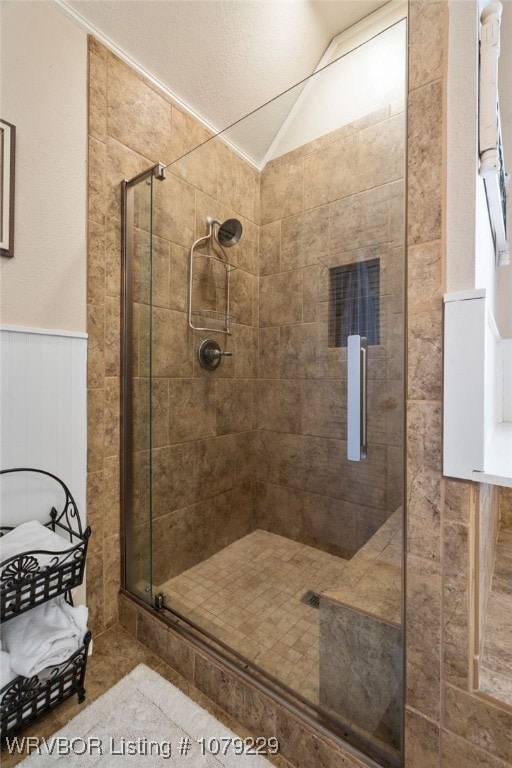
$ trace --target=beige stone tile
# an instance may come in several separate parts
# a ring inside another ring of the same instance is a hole
[[[188,326],[186,314],[155,307],[152,312],[152,343],[150,348],[149,343],[148,328],[141,329],[140,341],[142,345],[141,365],[143,371],[148,369],[147,359],[150,349],[152,354],[152,374],[156,377],[180,377],[188,378],[192,376],[194,351],[191,343],[192,339],[192,333]]]
[[[88,305],[87,310],[87,331],[88,335],[87,356],[87,383],[89,388],[96,388],[103,387],[105,375],[105,308],[101,305]]]
[[[121,182],[126,179],[130,179],[148,168],[150,163],[146,157],[135,152],[128,147],[109,136],[107,140],[106,153],[106,187],[102,213],[117,222],[121,222]],[[144,183],[136,187],[136,200],[147,206],[149,201],[151,186]]]
[[[342,385],[338,381],[304,380],[302,384],[302,403],[301,430],[303,434],[343,439],[346,435],[346,386]]]
[[[253,380],[225,379],[218,378],[216,382],[216,435],[223,435],[236,432],[242,432],[256,427],[253,403]]]
[[[239,268],[254,275],[258,275],[259,271],[259,227],[248,219],[240,217],[242,226],[242,237],[236,246],[232,246],[228,253],[230,260],[232,251],[236,251],[236,263]]]
[[[104,545],[104,619],[105,627],[109,628],[118,622],[118,595],[120,587],[121,572],[120,567],[120,533],[105,538]]]
[[[390,108],[385,106],[351,122],[337,129],[330,134],[331,141],[335,141],[361,131],[373,125],[386,121],[390,115]]]
[[[301,432],[301,383],[293,381],[260,381],[258,387],[258,429],[273,430],[281,432]]]
[[[409,360],[409,398],[421,400],[442,400],[442,314],[443,310],[442,299],[442,259],[441,244],[437,242],[409,248],[408,255],[408,288],[409,334],[408,352]]]
[[[395,509],[403,503],[405,493],[404,482],[405,466],[403,445],[399,447],[391,446],[387,446],[387,509],[391,510]]]
[[[202,440],[197,443],[196,468],[196,477],[197,499],[204,499],[228,490],[235,485],[236,473],[236,435],[226,435],[225,436],[212,438],[208,440]]]
[[[118,377],[105,378],[105,411],[104,422],[105,426],[104,439],[104,457],[119,456],[120,446],[120,381]]]
[[[188,283],[189,255],[187,249],[170,242],[169,251],[169,308],[175,310],[185,312],[188,308]]]
[[[408,238],[409,244],[438,240],[441,236],[442,214],[442,130],[443,108],[443,90],[441,81],[434,81],[411,92],[409,96],[408,121]]]
[[[408,65],[409,69],[409,89],[412,90],[443,76],[443,49],[445,42],[447,23],[447,9],[445,4],[441,2],[412,2],[408,22],[410,39],[421,40],[421,45],[410,46]]]
[[[210,699],[221,706],[225,711],[243,721],[257,733],[263,736],[269,736],[274,734],[274,707],[268,699],[249,687],[243,685],[223,670],[199,654],[195,654],[194,685]]]
[[[281,224],[281,220],[277,220],[268,224],[262,225],[260,229],[259,264],[260,262],[260,275],[267,275],[276,273],[280,271]]]
[[[282,755],[293,765],[302,768],[318,768],[318,766],[330,766],[338,768],[363,768],[364,762],[329,742],[320,738],[311,731],[305,728],[296,720],[285,715],[281,710],[276,710],[276,716],[275,733],[280,742]]]
[[[446,522],[459,523],[467,525],[470,519],[470,498],[471,484],[466,481],[462,481],[451,479],[444,479],[444,514]]]
[[[249,483],[254,482],[257,478],[257,431],[243,432],[236,435],[236,484]]]
[[[236,155],[228,146],[217,140],[218,144],[217,149],[219,157],[219,171],[217,196],[221,200],[238,214],[239,214],[255,222],[255,204],[256,198],[259,193],[259,181],[258,172],[249,166],[246,161]]]
[[[105,235],[104,226],[93,221],[88,221],[88,247],[87,270],[87,304],[102,305],[105,299]]]
[[[405,719],[405,764],[411,768],[436,768],[440,767],[439,756],[440,731],[438,725],[425,718],[418,713],[406,708]]]
[[[283,273],[261,277],[259,286],[260,326],[284,325],[302,322],[302,270],[293,270]]]
[[[171,443],[176,443],[216,436],[216,413],[215,382],[211,380],[170,379],[169,384],[169,438]]]
[[[302,494],[298,491],[283,486],[260,482],[258,494],[258,526],[274,533],[294,539],[300,539],[303,528],[303,521],[302,517],[303,505]]]
[[[500,519],[505,526],[512,526],[512,489],[506,488],[500,488],[499,493],[499,501]]]
[[[443,329],[442,310],[441,305],[438,310],[409,315],[408,344],[408,397],[413,400],[431,400],[438,401],[442,400],[443,382],[443,351],[442,347]]]
[[[391,185],[382,187],[363,192],[334,202],[330,206],[330,246],[331,254],[339,254],[377,244],[381,244],[390,241],[390,205]]]
[[[121,318],[121,307],[119,298],[115,297],[106,297],[105,302],[105,376],[108,377],[120,376]]]
[[[136,637],[137,631],[137,609],[136,604],[120,593],[119,598],[119,621],[122,628],[129,633],[132,637]]]
[[[283,271],[313,265],[329,255],[329,205],[322,206],[295,216],[291,216],[282,220],[281,227],[280,268]]]
[[[483,750],[475,748],[473,744],[453,734],[446,730],[443,730],[441,736],[441,764],[442,768],[505,768],[509,764],[492,756]]]
[[[401,632],[400,627],[350,607],[322,599],[320,603],[320,652],[319,656],[320,704],[338,713],[370,735],[375,736],[396,749],[400,748],[401,730],[401,689],[402,671]]]
[[[240,269],[237,269],[230,273],[230,313],[234,315],[235,323],[251,326],[258,326],[258,277]]]
[[[87,466],[88,472],[98,471],[103,469],[104,444],[105,418],[105,391],[102,387],[101,389],[89,389],[87,396],[87,419],[88,429],[87,452]]]
[[[439,720],[440,712],[441,623],[442,584],[439,566],[430,560],[410,554],[407,559],[406,611],[407,635],[406,704],[435,721]]]
[[[187,443],[176,445],[153,449],[152,455],[152,510],[153,518],[168,514],[174,510],[187,507],[194,502],[196,494],[196,488],[194,471],[196,448],[195,443]]]
[[[404,246],[406,238],[406,214],[405,185],[403,181],[398,181],[390,185],[391,194],[390,203],[390,241],[393,246]]]
[[[303,300],[302,304],[303,322],[306,323],[316,322],[318,318],[318,289],[319,275],[322,267],[318,265],[303,269]]]
[[[356,548],[359,550],[372,538],[385,522],[389,515],[388,509],[381,509],[365,505],[359,506],[356,522]]]
[[[91,553],[87,558],[86,573],[88,617],[88,626],[94,636],[104,629],[104,615],[103,572],[104,564],[103,553]]]
[[[217,198],[220,164],[220,157],[222,146],[218,139],[214,138],[200,145],[173,163],[167,170],[167,179],[165,183],[171,178],[180,179],[190,186],[199,190],[212,197]]]
[[[97,471],[87,473],[87,514],[86,525],[90,526],[93,534],[89,541],[88,548],[88,556],[95,555],[101,556],[103,552],[104,522],[104,471]]]
[[[316,152],[307,155],[304,160],[304,208],[307,210],[353,194],[361,189],[359,182],[358,151],[358,134],[354,134],[334,142]]]
[[[441,506],[440,483],[442,472],[441,443],[441,404],[410,402],[407,407],[407,434],[408,448],[407,471],[408,481],[407,485],[408,505],[408,552],[436,561],[440,561],[440,522]]]
[[[175,244],[190,248],[194,241],[195,225],[195,191],[191,185],[168,173],[166,180],[155,187],[153,193],[153,230],[156,235]]]
[[[314,378],[318,372],[318,323],[304,323],[293,325],[285,325],[280,328],[279,355],[279,365],[280,377],[293,379]]]
[[[121,527],[120,488],[120,466],[118,457],[110,457],[105,459],[104,464],[104,476],[102,506],[102,511],[104,522],[104,535],[107,537],[119,535]]]
[[[462,688],[467,688],[469,684],[469,671],[470,665],[469,650],[470,646],[468,616],[470,574],[469,555],[469,533],[467,527],[460,525],[444,525],[443,587],[443,674],[446,681]]]
[[[107,218],[105,229],[105,286],[106,294],[110,296],[119,296],[121,291],[121,228],[118,220]]]
[[[261,177],[261,195],[260,199],[261,211],[261,224],[266,224],[303,211],[303,189],[304,177],[303,160],[299,159],[293,162],[263,170]]]
[[[335,499],[325,496],[303,493],[303,535],[306,541],[311,545],[327,551],[334,551],[342,556],[350,557],[357,549],[356,536],[357,517],[360,507],[340,499]],[[331,583],[330,588],[336,588],[339,584]]]
[[[94,137],[101,141],[105,142],[107,133],[107,71],[106,56],[99,54],[92,50],[89,50],[88,64],[89,68],[88,77],[88,115],[89,135]]]
[[[166,160],[169,163],[181,157],[185,154],[206,141],[210,138],[210,133],[205,129],[193,118],[174,106],[172,107],[172,152]]]
[[[88,145],[88,212],[89,220],[103,224],[105,219],[106,195],[105,180],[106,182],[106,144],[91,136]]]
[[[165,446],[169,444],[169,428],[170,424],[169,405],[169,383],[167,379],[158,379],[154,378],[151,383],[151,439],[153,448]],[[146,402],[149,403],[149,391],[145,396]]]
[[[446,689],[446,714],[445,725],[446,729],[467,740],[471,745],[482,748],[495,757],[507,762],[512,761],[512,714],[504,709],[448,685]]]
[[[280,327],[273,327],[261,328],[259,329],[258,358],[258,375],[260,379],[267,378],[279,378],[279,349]]]
[[[167,161],[172,152],[171,127],[171,103],[147,84],[141,76],[111,53],[107,60],[108,76],[108,101],[107,120],[108,132],[113,138],[147,158],[154,163]]]
[[[240,325],[235,325],[232,330],[235,344],[234,360],[235,372],[235,377],[243,379],[253,379],[257,378],[258,372],[258,328]]]
[[[403,113],[362,131],[358,135],[358,169],[357,178],[359,182],[359,189],[369,189],[404,178],[405,168],[405,118]]]

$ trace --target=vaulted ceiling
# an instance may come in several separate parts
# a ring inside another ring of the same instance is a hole
[[[65,6],[134,60],[212,127],[220,131],[312,73],[334,37],[385,4],[387,0],[100,0],[55,0],[61,6]]]

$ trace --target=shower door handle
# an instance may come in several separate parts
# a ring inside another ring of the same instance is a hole
[[[367,338],[359,335],[349,335],[347,342],[347,361],[348,365],[347,380],[347,459],[354,461],[359,461],[367,456]]]

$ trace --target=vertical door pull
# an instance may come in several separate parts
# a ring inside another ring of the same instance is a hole
[[[347,459],[354,461],[359,461],[367,456],[367,338],[356,334],[348,336],[347,351],[348,372],[347,379]]]

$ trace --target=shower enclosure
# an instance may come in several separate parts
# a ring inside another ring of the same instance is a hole
[[[404,431],[405,138],[406,21],[402,19],[336,60],[285,94],[166,165],[157,166],[124,184],[123,493],[125,524],[125,589],[189,628],[268,685],[268,690],[310,713],[323,725],[387,767],[401,765],[402,722]]]

